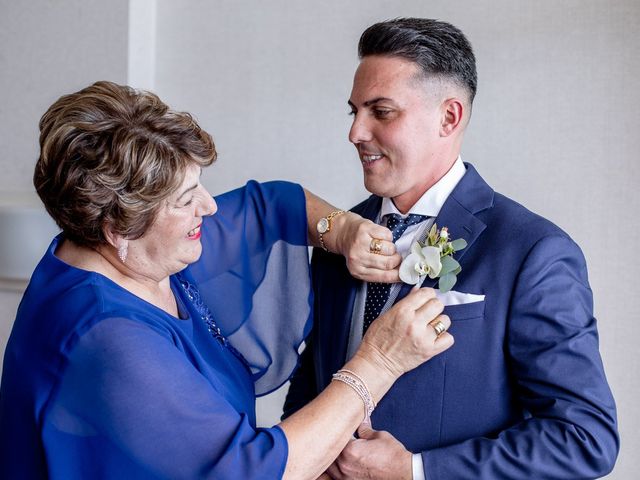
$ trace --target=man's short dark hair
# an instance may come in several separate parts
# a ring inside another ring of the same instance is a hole
[[[451,24],[433,19],[413,18],[399,18],[374,24],[364,31],[359,41],[358,52],[360,58],[375,55],[383,55],[399,57],[418,64],[426,78],[441,78],[451,80],[468,91],[470,104],[472,104],[477,88],[477,75],[474,55],[470,42],[460,30]]]

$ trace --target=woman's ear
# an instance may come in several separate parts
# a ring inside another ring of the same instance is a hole
[[[112,231],[111,226],[103,225],[103,234],[108,244],[114,248],[117,252],[118,258],[125,264],[128,253],[128,240],[121,235]]]

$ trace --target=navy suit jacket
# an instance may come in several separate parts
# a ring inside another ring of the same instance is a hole
[[[445,313],[453,320],[449,331],[456,339],[452,348],[399,378],[372,414],[373,428],[390,432],[412,452],[422,452],[427,480],[452,479],[565,479],[597,478],[612,470],[619,447],[614,401],[606,380],[598,348],[598,335],[584,257],[576,244],[557,226],[492,190],[469,163],[466,173],[443,206],[435,222],[448,228],[452,238],[465,238],[469,245],[455,255],[463,269],[453,290],[485,295],[485,301],[445,307]],[[316,250],[311,261],[315,294],[315,323],[285,403],[285,417],[302,407],[327,386],[333,373],[344,365],[354,299],[360,282],[350,276],[343,257]],[[382,199],[373,195],[352,210],[367,218],[376,219]],[[434,286],[437,281],[428,281],[422,286]],[[400,298],[410,287],[404,286]]]

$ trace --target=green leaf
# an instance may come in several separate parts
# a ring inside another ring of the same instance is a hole
[[[439,279],[438,285],[439,289],[442,293],[448,292],[455,284],[457,280],[456,275],[450,273],[445,275]]]
[[[449,272],[455,275],[458,275],[461,271],[462,269],[460,265],[459,267],[454,270],[451,272]]]
[[[467,243],[465,239],[460,238],[451,242],[451,244],[454,250],[457,251],[461,250],[467,247]]]
[[[440,273],[441,277],[452,272],[460,267],[459,263],[454,259],[450,256],[446,256],[441,258],[441,262],[442,266]]]
[[[431,228],[427,238],[428,238],[428,243],[430,246],[434,246],[437,242],[438,231],[437,230],[437,225],[434,223]]]

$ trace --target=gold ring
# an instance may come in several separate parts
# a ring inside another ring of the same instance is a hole
[[[370,252],[376,254],[380,254],[380,253],[382,249],[382,240],[375,238],[374,237],[371,241],[370,246]]]
[[[439,336],[446,331],[446,327],[442,321],[438,320],[438,321],[434,323],[430,323],[429,325],[432,326],[436,334],[436,336]]]

